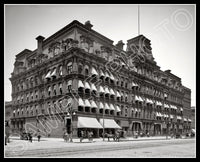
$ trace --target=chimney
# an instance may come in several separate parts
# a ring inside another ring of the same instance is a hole
[[[46,38],[42,36],[39,36],[36,38],[37,42],[37,54],[41,54],[42,52],[43,40]]]
[[[122,50],[123,50],[123,48],[124,44],[122,40],[118,41],[118,43],[116,45],[116,47]]]
[[[85,27],[89,29],[90,29],[94,26],[89,22],[91,21],[86,21],[85,23]]]

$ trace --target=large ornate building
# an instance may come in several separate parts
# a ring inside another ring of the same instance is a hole
[[[62,137],[64,131],[73,132],[73,136],[78,136],[81,129],[93,130],[95,138],[101,136],[103,131],[114,131],[114,129],[123,129],[127,135],[132,135],[137,131],[146,133],[148,132],[152,135],[162,135],[179,132],[184,133],[190,131],[191,123],[190,115],[191,99],[191,90],[183,86],[180,78],[172,74],[170,70],[162,71],[153,58],[151,47],[150,40],[142,35],[140,35],[127,41],[127,49],[123,50],[124,43],[120,41],[114,46],[113,41],[97,32],[92,29],[92,24],[88,21],[84,24],[75,20],[51,36],[46,39],[41,36],[37,36],[37,49],[33,51],[26,49],[16,55],[16,60],[14,64],[14,70],[10,79],[12,84],[12,117],[11,121],[13,131],[18,131],[23,129],[30,130],[40,130],[47,135],[57,137]]]

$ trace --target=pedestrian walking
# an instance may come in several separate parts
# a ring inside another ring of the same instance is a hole
[[[65,142],[68,142],[69,140],[69,133],[68,135],[67,131],[65,131],[63,137]]]
[[[90,131],[88,133],[88,139],[89,141],[93,141],[93,137],[92,139],[93,135],[93,133],[94,132]]]
[[[135,138],[138,138],[138,132],[136,130],[135,134]]]
[[[85,132],[82,130],[81,129],[80,138],[80,142],[82,142],[82,141],[85,136]]]
[[[28,139],[32,144],[32,136],[31,132],[28,132]]]
[[[39,130],[37,134],[38,142],[40,142],[41,135]]]

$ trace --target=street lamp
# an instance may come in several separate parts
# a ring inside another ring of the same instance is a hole
[[[103,106],[103,141],[105,141],[105,136],[104,123],[104,115],[105,111],[104,113],[105,110]]]
[[[76,112],[74,111],[72,112],[71,110],[67,112],[67,117],[66,115],[65,119],[66,124],[65,122],[66,126],[65,124],[66,128],[66,129],[69,133],[70,131],[69,135],[70,133],[70,142],[73,142],[72,138],[73,130],[73,123],[72,125],[73,121],[73,116],[77,115],[76,114]],[[67,122],[68,119],[70,119],[70,127],[68,127]],[[69,128],[69,131],[68,130]]]

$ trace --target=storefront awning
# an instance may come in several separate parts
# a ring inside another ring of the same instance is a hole
[[[104,119],[104,128],[112,128],[121,129],[121,127],[116,123],[114,119]],[[100,123],[102,126],[103,128],[103,119],[100,119]]]
[[[102,128],[101,124],[98,122],[96,118],[86,117],[78,117],[77,128],[98,128],[98,129]]]

